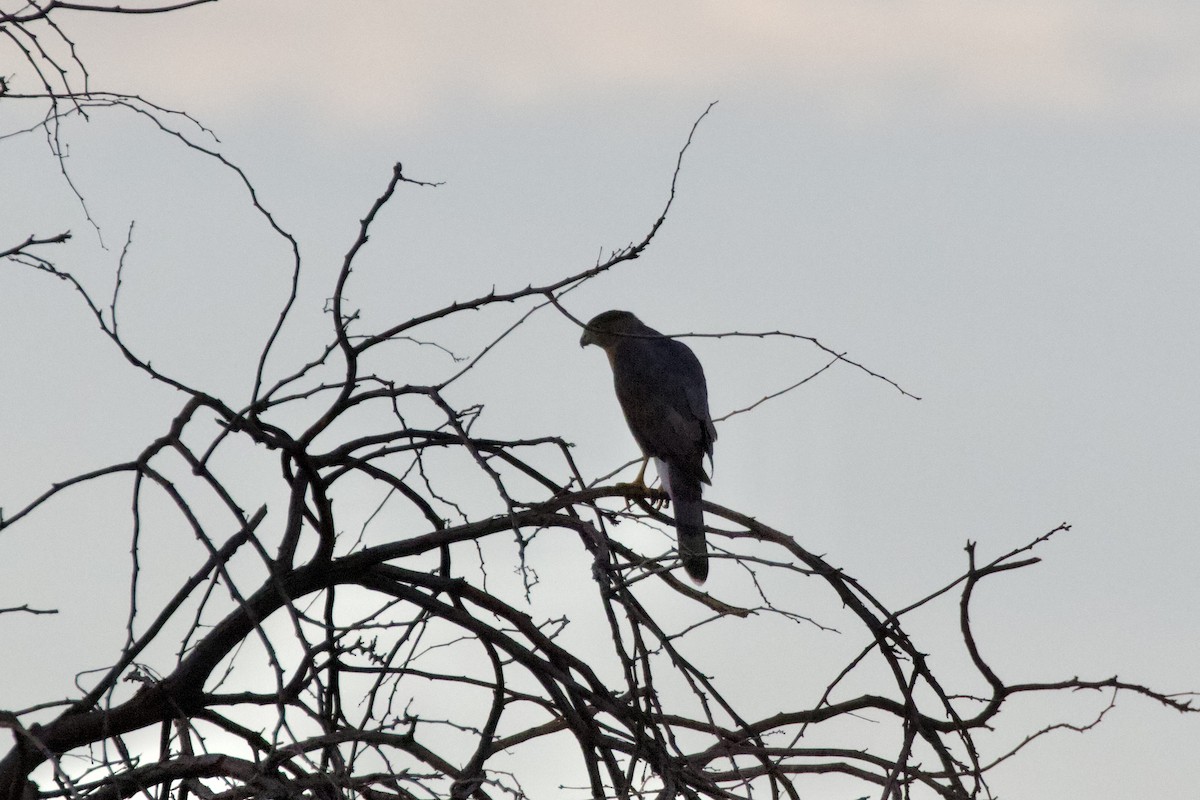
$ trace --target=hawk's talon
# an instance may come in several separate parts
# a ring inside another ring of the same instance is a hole
[[[622,482],[614,485],[619,489],[636,489],[642,492],[650,493],[651,497],[626,497],[626,511],[638,500],[645,502],[652,508],[657,510],[665,507],[670,501],[669,496],[661,490],[648,486],[643,482]]]

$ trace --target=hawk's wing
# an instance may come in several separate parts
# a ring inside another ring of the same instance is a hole
[[[630,337],[616,347],[612,360],[615,390],[631,431],[644,453],[675,465],[699,481],[709,482],[703,468],[703,455],[711,455],[716,433],[710,417],[704,373],[698,359],[685,344],[671,339],[651,339]]]

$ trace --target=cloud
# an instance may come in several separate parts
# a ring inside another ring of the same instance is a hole
[[[410,3],[298,4],[275,1],[208,6],[170,15],[137,19],[92,15],[70,19],[68,27],[103,87],[234,108],[277,102],[311,107],[312,113],[367,123],[385,113],[416,122],[438,113],[447,103],[554,104],[592,94],[744,89],[800,93],[818,108],[838,113],[887,115],[922,102],[983,113],[1046,113],[1072,116],[1171,115],[1199,116],[1200,48],[1194,47],[1200,8],[1146,4],[1135,6],[1072,2],[965,4],[946,2],[825,2],[503,3]]]

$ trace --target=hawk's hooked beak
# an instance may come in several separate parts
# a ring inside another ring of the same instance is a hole
[[[590,329],[585,329],[585,330],[580,339],[580,348],[584,347],[590,344],[594,344],[593,334]]]

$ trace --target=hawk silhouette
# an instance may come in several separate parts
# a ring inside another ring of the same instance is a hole
[[[631,432],[644,456],[635,484],[643,486],[647,462],[653,457],[662,485],[673,504],[680,557],[687,574],[700,585],[708,576],[708,561],[701,502],[703,484],[711,483],[702,463],[705,455],[711,460],[717,434],[709,413],[705,375],[698,359],[688,346],[647,326],[629,311],[611,310],[599,314],[588,323],[580,341],[581,348],[592,343],[606,351],[612,370],[616,395]]]

